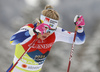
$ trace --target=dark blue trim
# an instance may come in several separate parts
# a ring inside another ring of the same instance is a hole
[[[35,51],[26,53],[31,57],[31,58],[40,64],[42,64],[45,60],[49,53],[49,51],[48,51],[44,54],[43,54],[38,50]],[[38,56],[46,56],[42,58],[40,57],[36,57]]]
[[[34,25],[35,29],[37,25],[37,24],[36,22]]]
[[[78,31],[76,36],[77,37],[82,41],[86,40],[85,39],[85,32],[83,31],[82,33],[78,33]]]
[[[62,29],[62,33],[63,32],[66,30]]]
[[[11,65],[6,72],[10,72],[8,71],[12,68],[13,64],[13,62]]]
[[[35,29],[37,27],[37,23],[35,23],[34,25]],[[37,34],[38,36],[38,33]]]

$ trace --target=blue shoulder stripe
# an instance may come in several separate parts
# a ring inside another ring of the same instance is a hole
[[[12,40],[11,44],[15,44],[13,45],[23,42],[26,38],[30,37],[29,31],[27,30],[28,31],[24,31],[13,35],[10,39],[11,42]]]

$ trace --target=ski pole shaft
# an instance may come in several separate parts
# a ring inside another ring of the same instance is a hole
[[[75,25],[75,30],[74,37],[71,50],[69,60],[67,71],[68,72],[69,72],[71,63],[72,58],[74,50],[74,45],[76,37],[78,27],[76,26]]]
[[[30,50],[32,46],[38,39],[38,37],[33,43],[22,55],[12,67],[9,71],[10,72],[11,72],[18,63],[26,53]]]

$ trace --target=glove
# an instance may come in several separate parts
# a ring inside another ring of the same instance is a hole
[[[43,36],[43,33],[46,33],[46,31],[49,27],[50,30],[52,28],[47,24],[43,23],[41,24],[35,28],[35,31],[42,34]]]
[[[78,25],[78,28],[82,28],[85,24],[84,19],[82,15],[76,15],[74,19],[74,22],[77,27]]]

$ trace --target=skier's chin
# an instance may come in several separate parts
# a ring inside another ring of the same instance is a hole
[[[42,40],[44,40],[48,37],[46,36],[41,36],[40,39]]]

